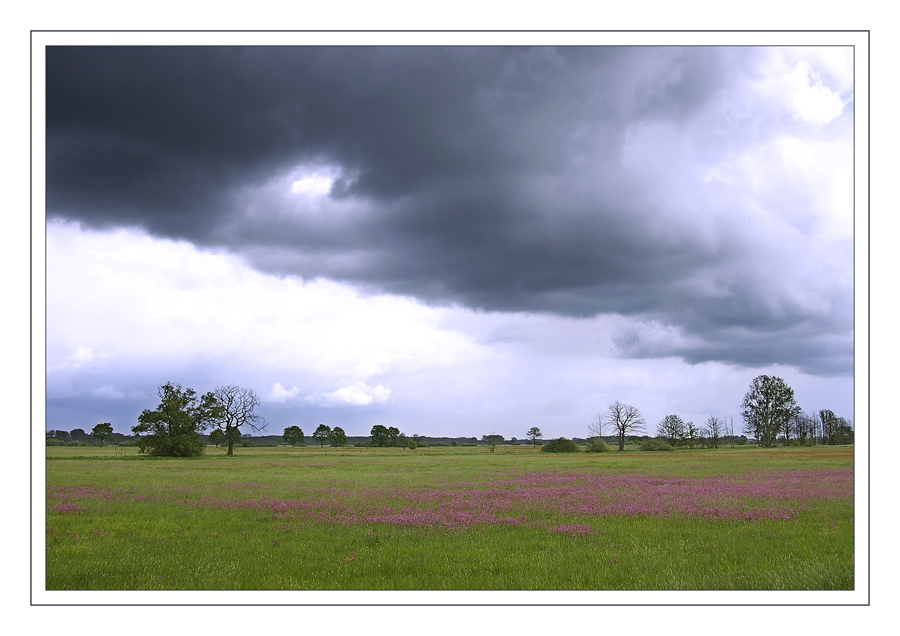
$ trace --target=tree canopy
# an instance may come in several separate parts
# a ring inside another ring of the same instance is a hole
[[[294,425],[286,428],[284,430],[283,438],[285,442],[289,443],[292,447],[298,445],[302,446],[305,445],[305,437],[303,431],[299,426]]]
[[[760,375],[754,379],[742,403],[742,413],[745,423],[745,433],[755,437],[759,446],[768,447],[775,446],[779,433],[801,410],[796,403],[793,390],[783,379],[774,376]]]
[[[372,427],[370,434],[370,438],[369,445],[379,447],[390,447],[399,445],[401,440],[401,435],[399,430],[394,427],[387,427],[377,424]]]
[[[336,426],[328,433],[328,440],[331,446],[336,447],[342,447],[347,445],[347,435],[341,427]]]
[[[138,418],[138,424],[131,428],[138,440],[140,452],[153,455],[181,457],[195,456],[201,454],[205,445],[200,441],[200,433],[208,423],[209,415],[204,406],[199,403],[195,392],[189,388],[182,389],[180,385],[168,382],[158,388],[160,402],[155,410],[144,410]]]
[[[504,436],[497,434],[493,433],[482,437],[482,441],[487,444],[490,448],[490,452],[493,453],[496,446],[504,441]]]
[[[330,427],[324,424],[320,424],[315,431],[312,436],[319,444],[320,442],[320,447],[324,447],[324,444],[329,441],[330,436],[332,431]]]
[[[685,436],[685,423],[679,416],[674,414],[665,416],[658,425],[657,430],[657,436],[666,440],[673,447],[679,445]]]
[[[102,447],[104,441],[110,442],[114,437],[112,427],[110,423],[99,423],[92,428],[91,435],[94,439],[98,441],[100,446]]]

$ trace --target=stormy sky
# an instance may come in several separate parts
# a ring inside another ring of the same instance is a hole
[[[146,46],[50,46],[46,50],[47,429],[71,430],[106,421],[127,434],[142,409],[156,407],[156,387],[169,380],[202,392],[233,382],[256,390],[271,434],[296,423],[309,435],[319,423],[342,426],[349,435],[366,435],[375,423],[395,426],[408,435],[480,436],[494,432],[523,439],[532,425],[550,437],[585,437],[592,418],[617,399],[641,409],[651,434],[668,413],[702,424],[711,415],[739,418],[740,403],[754,376],[764,373],[785,378],[805,411],[827,408],[853,420],[854,67],[852,47],[474,46]]]

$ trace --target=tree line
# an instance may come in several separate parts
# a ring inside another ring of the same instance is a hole
[[[756,442],[759,447],[773,447],[778,445],[853,444],[853,427],[847,420],[826,409],[820,410],[815,416],[804,413],[796,402],[793,389],[780,377],[761,375],[754,379],[741,404],[741,415],[744,422],[743,437],[735,436],[733,420],[710,415],[704,424],[699,426],[674,414],[667,415],[657,424],[656,439],[672,447],[704,447],[717,448],[725,444],[735,446],[742,439]],[[605,413],[598,415],[588,428],[593,438],[602,438],[604,426],[613,431],[620,451],[624,450],[626,437],[643,431],[646,424],[638,409],[617,401],[610,405]]]
[[[237,443],[247,444],[241,429],[264,430],[267,423],[254,412],[260,400],[253,390],[233,385],[221,386],[199,397],[192,389],[168,382],[158,388],[159,403],[154,410],[145,409],[132,429],[133,439],[114,432],[108,422],[97,424],[89,434],[80,428],[69,431],[47,431],[47,445],[103,443],[132,443],[146,454],[180,457],[199,455],[208,443],[226,447],[229,456]],[[796,404],[793,389],[780,377],[761,375],[754,379],[741,405],[741,415],[744,421],[743,436],[735,436],[733,420],[711,415],[701,427],[674,414],[666,415],[656,427],[656,446],[648,445],[646,450],[664,450],[679,447],[717,448],[727,444],[733,446],[750,441],[761,447],[780,445],[853,444],[853,426],[826,408],[812,415],[803,412]],[[645,432],[646,422],[637,407],[615,401],[589,424],[588,450],[605,452],[607,439],[623,451],[628,440]],[[367,441],[355,444],[373,447],[417,448],[425,440],[417,435],[409,437],[394,426],[373,425]],[[320,424],[311,436],[315,443],[337,447],[348,446],[348,437],[342,427]],[[292,446],[305,445],[306,439],[301,427],[294,425],[284,429],[282,439]],[[493,452],[498,444],[507,443],[501,434],[482,435],[481,442]],[[543,436],[538,427],[531,427],[525,434],[535,448]],[[203,431],[212,430],[204,441]],[[604,428],[613,434],[604,438]],[[645,444],[651,437],[643,435]],[[561,442],[558,447],[570,448]]]

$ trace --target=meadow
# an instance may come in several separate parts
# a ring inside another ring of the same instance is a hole
[[[231,458],[214,447],[195,460],[140,457],[133,448],[53,447],[46,449],[46,589],[53,590],[848,590],[854,589],[853,447],[715,449],[658,453],[550,454],[525,446],[499,446],[494,454],[484,447],[378,448],[239,448]]]

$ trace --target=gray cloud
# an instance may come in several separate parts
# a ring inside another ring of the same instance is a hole
[[[375,293],[385,292],[485,311],[548,313],[578,318],[609,312],[638,318],[634,333],[622,333],[615,343],[621,355],[644,357],[679,355],[689,362],[720,361],[741,365],[792,364],[814,374],[850,373],[852,369],[852,282],[831,273],[852,269],[852,245],[847,238],[824,245],[815,206],[818,180],[813,168],[806,178],[761,174],[769,185],[753,189],[713,179],[706,186],[700,176],[783,134],[827,141],[847,130],[850,112],[820,130],[745,99],[746,84],[758,81],[759,49],[731,48],[280,47],[266,48],[160,47],[51,47],[47,53],[47,216],[74,219],[90,227],[139,226],[154,234],[232,250],[263,271],[308,278],[329,277]],[[337,170],[329,193],[313,201],[289,193],[290,175],[303,165]],[[652,323],[678,339],[650,336],[643,326]]]

